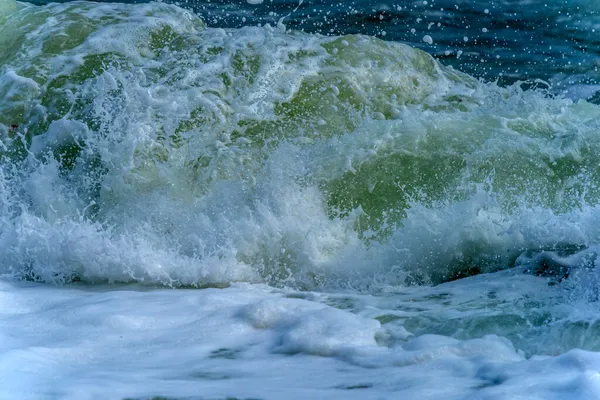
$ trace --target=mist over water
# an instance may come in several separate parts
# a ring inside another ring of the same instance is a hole
[[[139,386],[123,382],[115,391],[121,398],[166,395],[185,397],[192,393],[168,380],[192,381],[211,395],[271,397],[261,389],[276,365],[292,355],[299,361],[276,389],[281,391],[314,369],[333,371],[322,381],[311,379],[300,396],[332,390],[341,399],[357,388],[376,399],[401,392],[424,399],[423,369],[437,368],[446,388],[431,396],[502,398],[504,392],[551,398],[552,385],[526,386],[542,367],[566,391],[572,382],[563,378],[575,373],[579,398],[592,398],[599,392],[592,372],[598,356],[574,348],[597,351],[598,249],[600,242],[600,107],[595,104],[597,47],[594,37],[598,9],[592,2],[549,2],[538,8],[534,2],[419,2],[402,4],[287,2],[213,2],[188,4],[72,2],[35,4],[0,2],[0,247],[1,303],[4,324],[1,371],[15,378],[0,385],[8,393],[23,393],[11,382],[33,364],[43,383],[32,398],[53,398],[49,385],[57,378],[37,356],[54,353],[63,377],[79,362],[69,352],[86,355],[81,376],[56,389],[65,399],[89,391],[91,397],[106,395],[105,382],[129,381],[131,371],[140,371]],[[372,367],[391,375],[387,382],[367,372]],[[131,359],[130,371],[119,367],[121,351]],[[245,392],[232,383],[251,378]],[[88,378],[107,368],[115,375]],[[405,380],[392,379],[400,367]],[[158,380],[150,373],[159,362]]]

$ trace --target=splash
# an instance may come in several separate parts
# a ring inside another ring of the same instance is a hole
[[[440,282],[517,265],[527,251],[560,251],[565,248],[593,248],[600,240],[597,226],[600,107],[550,96],[542,91],[523,91],[518,84],[507,89],[484,83],[437,63],[430,55],[405,45],[364,36],[325,37],[281,30],[267,26],[230,30],[207,28],[198,16],[175,6],[157,3],[135,5],[78,3],[23,7],[0,20],[0,38],[10,37],[10,46],[1,46],[0,99],[0,270],[4,276],[50,282],[144,282],[171,285],[220,285],[235,281],[261,282],[305,288],[324,286],[369,287]]]

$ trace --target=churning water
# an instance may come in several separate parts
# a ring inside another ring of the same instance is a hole
[[[71,2],[36,5],[0,0],[0,394],[13,398],[199,398],[482,398],[598,398],[600,392],[600,307],[600,269],[600,108],[597,102],[599,5],[591,1],[452,2],[366,3],[213,2],[176,5]]]

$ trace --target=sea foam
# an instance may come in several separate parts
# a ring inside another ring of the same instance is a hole
[[[242,281],[306,288],[327,287],[375,288],[380,286],[436,283],[519,265],[519,258],[531,251],[567,252],[596,247],[599,241],[596,213],[599,195],[596,173],[600,108],[596,105],[553,97],[541,90],[523,91],[518,84],[507,88],[481,82],[436,62],[430,55],[405,45],[358,35],[327,37],[297,32],[284,33],[269,26],[226,30],[208,27],[192,12],[167,4],[113,5],[78,2],[37,7],[21,4],[4,13],[0,35],[11,43],[3,47],[0,77],[1,192],[4,202],[0,219],[0,267],[4,276],[48,282],[142,282],[169,285],[219,285]]]

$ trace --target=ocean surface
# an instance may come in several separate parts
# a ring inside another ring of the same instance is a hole
[[[276,0],[160,2],[20,2],[0,0],[0,398],[5,399],[543,399],[600,399],[600,14],[597,0],[377,1]]]

